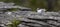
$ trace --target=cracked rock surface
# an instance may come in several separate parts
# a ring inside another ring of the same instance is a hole
[[[16,19],[21,21],[22,23],[17,26],[20,27],[60,27],[60,14],[57,12],[46,12],[42,14],[44,15],[41,15],[35,12],[27,11],[29,12],[25,11],[19,11],[15,12],[11,12],[13,13],[11,15],[7,15],[7,13],[3,14],[0,15],[1,16],[0,20],[1,18],[0,22],[1,22],[5,25],[10,21],[14,19],[15,16],[16,18]],[[18,16],[23,16],[21,18]],[[4,27],[5,27],[5,26],[4,25]]]

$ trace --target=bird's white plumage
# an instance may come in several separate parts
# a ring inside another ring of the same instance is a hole
[[[8,15],[11,15],[12,12],[8,12]]]
[[[37,8],[37,13],[40,13],[41,14],[45,12],[46,10],[45,9],[41,9]]]

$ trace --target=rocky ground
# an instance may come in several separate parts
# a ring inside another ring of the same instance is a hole
[[[10,15],[6,14],[9,12],[3,13],[5,14],[0,14],[0,19],[1,25],[4,24],[5,26],[3,27],[5,27],[7,23],[15,18],[21,21],[22,23],[17,26],[20,27],[60,27],[60,13],[58,12],[46,12],[42,14],[37,13],[37,12],[25,11],[15,11],[17,12],[12,12],[12,14]]]

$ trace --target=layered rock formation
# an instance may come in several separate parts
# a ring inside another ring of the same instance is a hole
[[[17,26],[19,27],[60,27],[60,16],[59,12],[46,12],[41,15],[35,12],[29,11],[15,11],[17,12],[12,12],[11,15],[8,15],[7,12],[3,15],[5,15],[3,19],[1,18],[3,20],[0,20],[2,23],[6,25],[9,21],[12,21],[15,17],[18,21],[19,19],[22,23],[19,25]]]

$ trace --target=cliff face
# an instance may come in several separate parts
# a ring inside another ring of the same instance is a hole
[[[60,27],[59,24],[60,26],[60,16],[59,12],[46,12],[41,15],[36,12],[26,11],[15,11],[17,12],[12,12],[11,16],[10,14],[9,16],[6,12],[4,15],[6,15],[1,18],[0,19],[2,20],[0,20],[3,24],[7,24],[8,22],[13,20],[15,17],[18,21],[19,19],[22,23],[19,25],[17,26],[22,27]],[[0,16],[3,15],[2,13]]]
[[[39,15],[35,13],[33,14],[31,14],[25,18],[23,18],[19,19],[23,22],[22,25],[32,27],[60,27],[59,25],[60,25],[60,22],[59,24],[60,21],[59,21],[60,17],[59,13],[55,12],[47,12],[42,15]]]

